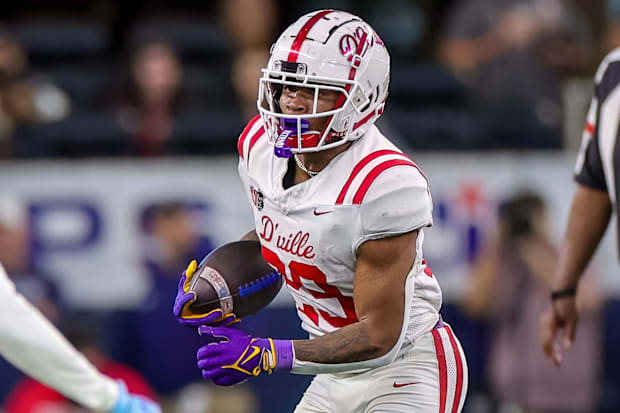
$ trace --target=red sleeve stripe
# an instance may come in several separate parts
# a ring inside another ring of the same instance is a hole
[[[460,402],[461,395],[463,384],[463,363],[461,359],[461,353],[454,337],[452,330],[449,326],[446,326],[446,331],[448,335],[455,359],[456,365],[456,375],[457,373],[456,382],[455,393],[451,411],[451,413],[458,413],[458,409]]]
[[[440,406],[439,413],[445,413],[446,398],[447,392],[447,370],[446,359],[443,345],[439,330],[435,329],[437,330],[432,330],[432,334],[435,348],[438,365],[439,374],[440,400]]]
[[[403,165],[408,166],[417,167],[414,163],[409,160],[401,159],[394,159],[383,162],[374,167],[364,179],[360,187],[355,194],[353,200],[353,204],[361,204],[362,201],[368,190],[376,178],[384,171],[392,167],[397,166]]]
[[[397,151],[391,150],[379,150],[368,155],[359,162],[354,168],[350,176],[337,197],[336,204],[342,204],[344,200],[346,194],[353,181],[362,169],[369,163],[378,157],[391,154],[396,155],[405,155],[402,153]]]
[[[244,142],[250,131],[255,124],[260,118],[260,115],[257,115],[250,121],[244,129],[239,138],[237,143],[237,147],[239,155],[242,159],[244,158],[243,149]]]
[[[250,142],[247,155],[247,162],[249,163],[250,154],[253,147],[259,138],[264,135],[265,129],[263,125],[252,137],[250,141]]]
[[[593,134],[595,129],[594,124],[589,122],[588,122],[585,127],[585,131],[589,134]]]
[[[300,49],[310,30],[318,21],[326,15],[332,12],[334,10],[323,10],[313,16],[306,22],[297,35],[291,47],[291,51],[289,52],[288,61],[293,63],[297,61]]]

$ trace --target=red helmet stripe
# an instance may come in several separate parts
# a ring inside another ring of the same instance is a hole
[[[288,61],[291,62],[296,62],[298,57],[299,51],[311,28],[322,18],[326,15],[332,12],[334,10],[324,10],[319,12],[313,16],[306,22],[297,35],[291,47],[291,51],[289,52]]]

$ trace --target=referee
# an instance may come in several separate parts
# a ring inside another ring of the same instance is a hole
[[[613,208],[617,214],[619,206],[617,197],[620,192],[620,148],[617,144],[619,130],[620,104],[620,47],[606,55],[595,75],[594,94],[588,113],[580,151],[576,162],[575,176],[578,186],[571,208],[565,237],[560,253],[559,261],[552,282],[551,307],[541,316],[539,326],[541,343],[546,354],[556,366],[560,367],[561,357],[559,347],[554,343],[559,330],[563,330],[565,348],[569,348],[573,343],[578,320],[575,295],[578,282],[597,247],[609,223]]]

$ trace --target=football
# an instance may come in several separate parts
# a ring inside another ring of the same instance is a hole
[[[191,278],[189,290],[195,292],[197,299],[187,308],[194,313],[202,314],[218,308],[222,309],[225,314],[234,313],[239,318],[254,314],[269,304],[279,292],[283,283],[282,276],[270,266],[263,258],[261,254],[261,247],[259,241],[237,241],[220,246],[215,249],[204,258]]]

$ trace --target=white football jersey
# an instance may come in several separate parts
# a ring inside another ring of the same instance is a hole
[[[416,165],[373,126],[363,137],[353,142],[349,148],[335,157],[320,173],[308,180],[284,190],[283,182],[288,166],[288,160],[274,156],[273,145],[266,136],[262,120],[257,116],[248,124],[238,140],[239,160],[239,172],[252,207],[256,229],[262,246],[264,258],[284,276],[288,287],[295,301],[302,326],[312,337],[320,336],[357,321],[353,298],[353,288],[357,248],[366,241],[418,230],[415,262],[408,277],[414,277],[413,291],[407,291],[406,302],[409,307],[405,338],[411,341],[431,329],[438,320],[441,303],[441,292],[437,281],[422,257],[423,228],[432,225],[432,201],[427,179]]]

